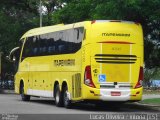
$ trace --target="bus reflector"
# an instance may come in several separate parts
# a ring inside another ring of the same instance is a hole
[[[143,77],[143,67],[140,67],[139,76],[138,81],[135,87],[136,88],[142,87]]]
[[[85,71],[84,79],[84,83],[88,86],[95,88],[95,86],[92,80],[91,70],[91,66],[86,66]]]

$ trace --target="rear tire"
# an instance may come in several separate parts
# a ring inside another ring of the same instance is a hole
[[[30,100],[30,96],[29,95],[25,95],[24,90],[24,84],[21,84],[20,87],[20,93],[22,101],[29,101]]]
[[[63,90],[63,103],[65,108],[71,108],[72,104],[71,101],[68,96],[68,87],[66,85]]]
[[[63,98],[62,100],[62,95],[60,91],[59,85],[56,85],[55,90],[54,94],[55,93],[54,97],[55,99],[55,103],[57,107],[62,107],[63,105],[63,100],[62,102]]]

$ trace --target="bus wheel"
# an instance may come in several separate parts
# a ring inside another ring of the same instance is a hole
[[[62,107],[63,106],[62,95],[60,91],[59,85],[56,85],[55,92],[55,97],[54,95],[55,99],[55,103],[57,107]]]
[[[63,90],[63,99],[64,107],[69,108],[71,108],[71,100],[69,99],[68,92],[68,87],[66,85]]]
[[[30,100],[30,96],[29,95],[25,95],[24,92],[24,85],[23,82],[20,86],[20,92],[22,101],[29,101]]]

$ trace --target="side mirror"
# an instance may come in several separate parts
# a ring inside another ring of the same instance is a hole
[[[7,55],[6,57],[10,62],[16,62],[14,61],[18,60],[20,53],[20,48],[18,47],[16,47],[12,49],[8,57]]]

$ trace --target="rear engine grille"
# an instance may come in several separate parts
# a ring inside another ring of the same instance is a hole
[[[117,64],[134,64],[136,62],[137,58],[137,56],[135,55],[126,55],[112,54],[96,54],[95,57],[96,62],[100,63],[104,63]]]

